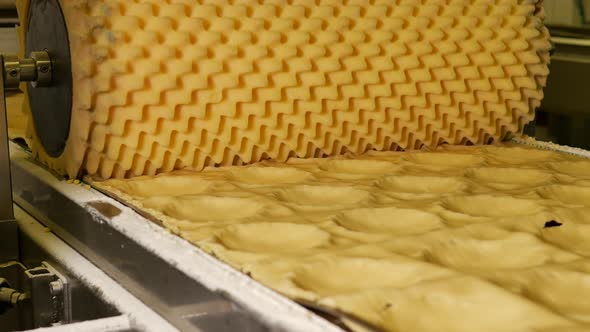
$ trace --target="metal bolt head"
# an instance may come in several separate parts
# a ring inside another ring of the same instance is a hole
[[[16,77],[18,74],[17,70],[11,70],[9,73],[10,76],[12,77]]]
[[[49,287],[50,293],[52,296],[56,296],[61,294],[63,291],[63,283],[59,280],[54,281],[50,282]]]
[[[35,62],[37,70],[37,74],[36,81],[30,84],[34,87],[40,87],[49,86],[52,81],[52,67],[51,60],[48,53],[45,51],[41,51],[37,52],[31,52],[30,56]]]

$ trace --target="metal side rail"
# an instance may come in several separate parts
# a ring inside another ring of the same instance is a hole
[[[28,153],[11,143],[14,200],[22,208],[48,227],[61,238],[176,328],[183,331],[286,331],[325,332],[342,330],[301,306],[263,286],[245,275],[231,268],[180,238],[171,234],[159,226],[141,216],[131,209],[99,192],[59,180],[44,168],[31,161]]]
[[[28,260],[36,260],[43,256],[51,260],[62,268],[67,269],[71,282],[84,284],[84,286],[77,285],[73,290],[76,294],[74,303],[86,306],[83,308],[76,308],[72,323],[37,329],[33,331],[51,331],[58,332],[81,331],[107,332],[162,331],[172,331],[177,330],[160,316],[130,293],[51,232],[47,232],[45,227],[20,208],[15,207],[15,214],[21,235],[27,239],[23,241],[23,259]],[[86,289],[96,293],[101,303],[95,302],[89,298]],[[110,308],[98,309],[103,300]],[[29,246],[25,245],[27,241],[35,245]]]

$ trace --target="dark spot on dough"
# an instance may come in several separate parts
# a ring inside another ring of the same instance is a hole
[[[545,222],[544,227],[544,228],[557,227],[561,226],[563,224],[559,222],[554,220],[552,220]]]

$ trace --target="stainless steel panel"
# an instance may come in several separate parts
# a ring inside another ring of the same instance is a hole
[[[19,256],[19,250],[18,231],[16,222],[12,221],[0,221],[0,264],[7,261],[18,260]]]
[[[545,90],[545,95],[541,107],[544,111],[553,113],[583,115],[581,114],[590,114],[590,40],[583,44],[569,44],[562,42],[555,42],[555,53],[552,57],[550,67],[550,73]]]
[[[583,36],[590,37],[590,30],[572,29],[565,29],[552,30],[553,35],[565,37],[554,37],[555,52],[552,57],[550,67],[550,73],[544,92],[545,96],[537,113],[537,130],[535,135],[539,139],[551,141],[559,144],[588,149],[590,148],[590,136],[588,132],[590,124],[590,39],[580,38]]]
[[[48,227],[66,242],[117,281],[131,293],[146,304],[180,330],[185,331],[223,331],[225,326],[238,324],[244,329],[250,331],[264,331],[267,329],[249,314],[235,305],[222,294],[211,291],[193,279],[187,276],[152,252],[139,245],[126,235],[109,226],[106,216],[96,213],[96,209],[76,204],[58,191],[44,183],[15,162],[13,172],[15,195],[14,199],[17,204]],[[111,213],[117,213],[117,209],[111,209]]]
[[[55,258],[43,249],[24,231],[19,232],[20,250],[20,261],[26,266],[30,267],[39,266],[44,261],[48,261],[54,267],[67,279],[70,285],[71,307],[72,311],[71,318],[74,321],[81,321],[92,320],[114,316],[120,314],[111,304],[107,303],[97,296],[96,291],[91,289],[75,277],[65,268],[59,264]]]
[[[11,9],[15,8],[15,0],[0,0],[0,9]]]
[[[10,159],[8,139],[8,131],[6,105],[4,86],[4,80],[3,59],[0,55],[0,222],[12,220],[14,219],[13,206],[12,201]]]
[[[8,54],[18,54],[20,48],[19,45],[17,33],[15,28],[10,27],[8,28],[0,28],[0,53]],[[1,23],[1,17],[0,19],[0,25]]]
[[[16,206],[15,215],[19,227],[21,260],[26,267],[37,267],[44,261],[49,262],[57,272],[67,279],[69,286],[71,298],[71,317],[73,322],[85,322],[81,324],[68,324],[63,326],[63,331],[91,331],[104,332],[103,327],[109,326],[100,322],[111,321],[107,318],[123,315],[128,319],[123,320],[139,331],[152,332],[177,332],[174,328],[167,323],[144,304],[130,294],[113,280],[107,277],[104,273],[61,240],[44,226],[21,209]],[[18,326],[11,330],[23,330],[31,327],[31,321],[17,320]],[[0,321],[0,332],[4,326]],[[20,287],[26,284],[23,279]]]

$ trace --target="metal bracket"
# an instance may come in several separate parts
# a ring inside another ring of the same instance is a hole
[[[4,55],[4,67],[5,89],[17,89],[21,82],[32,82],[31,86],[36,87],[49,86],[52,81],[52,67],[48,52],[41,51],[43,52],[31,52],[30,58],[19,59],[16,55]]]
[[[53,325],[70,323],[72,314],[70,288],[67,279],[47,262],[42,262],[41,266],[31,269],[25,271],[25,275],[28,285],[28,291],[31,303],[31,311],[33,327],[44,327]]]
[[[0,278],[0,304],[5,310],[9,308],[18,308],[20,316],[27,322],[26,328],[38,328],[71,323],[72,317],[70,282],[59,271],[46,261],[41,262],[39,266],[29,269],[21,263],[14,261],[4,264],[0,264],[0,275],[5,278]]]

